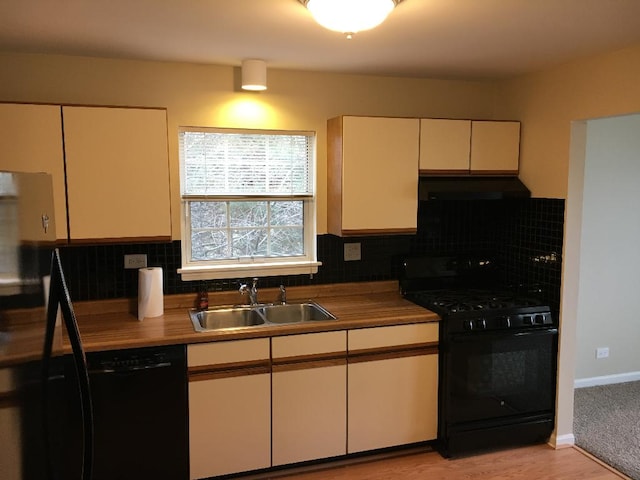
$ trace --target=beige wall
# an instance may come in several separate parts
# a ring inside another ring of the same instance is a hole
[[[567,198],[563,268],[560,342],[556,432],[553,441],[560,444],[573,442],[573,387],[576,363],[576,343],[580,290],[580,257],[583,180],[586,137],[586,125],[582,120],[640,112],[640,45],[569,63],[545,71],[500,83],[498,87],[500,102],[496,106],[496,115],[516,118],[522,121],[521,158],[521,177],[536,197]]]
[[[567,190],[570,134],[572,121],[640,112],[640,45],[611,53],[577,61],[542,72],[499,83],[500,101],[496,103],[496,117],[512,117],[522,121],[520,177],[536,197],[557,198],[566,198]]]
[[[312,130],[317,132],[318,183],[318,233],[326,233],[326,119],[342,114],[363,115],[493,119],[494,87],[490,82],[414,79],[331,74],[294,71],[268,70],[268,91],[260,93],[238,92],[239,68],[207,65],[133,61],[60,56],[0,54],[0,101],[9,101],[168,107],[169,149],[171,172],[174,238],[179,238],[179,171],[177,126],[207,126]]]

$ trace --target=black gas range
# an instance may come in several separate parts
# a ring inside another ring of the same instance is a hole
[[[460,288],[425,290],[410,292],[405,292],[405,298],[434,312],[446,319],[446,333],[455,333],[491,331],[513,329],[526,329],[540,327],[546,327],[554,324],[549,307],[536,298],[521,294],[514,290],[505,290],[499,286],[493,289]]]
[[[549,307],[540,298],[538,289],[520,285],[504,285],[499,282],[499,273],[493,258],[472,256],[410,258],[404,261],[400,284],[405,298],[440,315],[439,378],[439,422],[438,445],[440,452],[447,457],[487,449],[545,441],[551,434],[554,423],[557,340],[557,326]]]

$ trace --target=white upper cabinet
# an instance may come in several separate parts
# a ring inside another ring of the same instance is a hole
[[[519,167],[520,123],[503,121],[473,121],[471,127],[471,145],[470,168],[471,173],[498,175],[517,175]]]
[[[56,236],[57,242],[96,243],[130,241],[167,241],[171,239],[170,198],[166,109],[118,108],[20,104],[0,104],[0,170],[24,172],[44,172],[52,175],[55,213]]]
[[[469,170],[471,128],[471,120],[420,119],[420,171],[424,173],[435,173],[466,174]]]
[[[517,175],[519,168],[520,123],[512,121],[482,121],[439,119],[421,119],[420,136],[420,172],[424,174],[445,175],[479,174],[484,175]]]
[[[56,232],[56,238],[63,241],[67,239],[67,221],[63,151],[61,131],[61,115],[60,106],[53,105],[7,104],[0,104],[0,170],[4,170],[20,172],[44,172],[52,175]]]
[[[419,119],[374,117],[342,116],[328,120],[328,232],[340,236],[414,233],[417,228],[417,188],[419,145]]]
[[[63,106],[63,112],[70,241],[81,243],[96,241],[125,240],[159,241],[171,239],[171,225],[166,110],[160,109],[117,108]]]

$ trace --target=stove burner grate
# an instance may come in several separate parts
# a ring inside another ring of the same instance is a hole
[[[453,290],[436,290],[430,291],[415,292],[411,295],[412,299],[423,306],[448,314],[453,314],[465,312],[484,312],[496,310],[515,309],[533,306],[539,306],[540,302],[535,299],[514,294],[511,292],[497,292],[481,290],[463,290],[459,291]]]

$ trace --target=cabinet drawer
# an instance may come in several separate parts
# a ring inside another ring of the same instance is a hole
[[[270,356],[269,347],[269,339],[259,339],[241,340],[189,345],[187,351],[187,363],[189,367],[249,362],[259,360],[269,360]]]
[[[423,323],[419,324],[412,324],[383,327],[368,328],[348,331],[348,348],[349,352],[357,350],[381,348],[417,344],[434,343],[438,343],[438,331],[439,327],[438,323]]]
[[[296,335],[277,337],[272,338],[272,356],[274,359],[278,358],[311,356],[329,353],[346,352],[346,331],[338,331],[336,332],[327,332]]]

